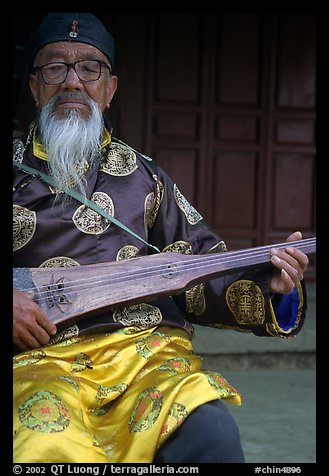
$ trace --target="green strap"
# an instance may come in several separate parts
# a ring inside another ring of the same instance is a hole
[[[60,187],[54,179],[48,175],[43,173],[38,170],[31,167],[25,164],[18,162],[14,160],[14,165],[31,174],[35,176],[36,175],[49,184],[53,187],[63,190],[66,194],[70,196],[79,201],[119,227],[154,250],[158,253],[161,251],[155,246],[147,242],[142,238],[115,218],[107,213],[93,202],[82,195],[76,191],[70,188],[64,186]]]

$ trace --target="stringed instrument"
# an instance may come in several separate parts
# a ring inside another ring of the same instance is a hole
[[[169,252],[135,258],[117,262],[109,262],[71,267],[45,268],[13,268],[13,285],[16,289],[33,293],[33,299],[59,328],[69,321],[76,321],[90,315],[151,300],[161,296],[179,294],[195,285],[223,275],[227,275],[244,270],[272,266],[270,262],[270,250],[274,248],[283,249],[289,247],[294,247],[298,248],[310,257],[316,255],[316,237],[296,241],[214,254],[196,255],[186,255]]]

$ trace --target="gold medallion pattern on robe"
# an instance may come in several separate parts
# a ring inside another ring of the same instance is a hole
[[[136,326],[140,329],[147,329],[154,326],[158,325],[162,319],[162,315],[160,309],[151,305],[144,303],[139,304],[135,305],[113,312],[113,318],[114,322],[119,322],[125,326]]]
[[[134,151],[127,146],[112,142],[109,149],[108,153],[101,158],[100,165],[100,171],[101,171],[113,176],[126,176],[131,174],[138,168],[137,164],[136,155]]]
[[[130,259],[134,258],[139,255],[139,250],[136,246],[130,245],[126,245],[120,249],[117,254],[116,259],[117,261],[121,261]]]
[[[75,164],[75,169],[81,179],[87,172],[89,170],[89,166],[88,161],[84,159],[79,162]],[[64,191],[58,188],[50,186],[49,184],[49,189],[53,194],[57,194],[64,193]],[[76,180],[71,179],[70,181],[69,179],[68,187],[70,188],[74,188],[77,184]]]
[[[76,211],[73,216],[72,219],[73,222],[78,229],[84,233],[89,234],[100,234],[107,230],[111,224],[111,222],[96,212],[85,205],[81,205]],[[91,196],[91,201],[95,203],[98,207],[104,210],[108,215],[114,216],[114,207],[112,199],[104,192],[96,192]]]
[[[156,217],[156,213],[154,213],[155,207],[155,196],[154,191],[146,196],[144,204],[144,226],[146,234],[148,231],[148,229],[152,228],[153,225]]]
[[[164,187],[162,182],[158,179],[157,175],[153,174],[152,177],[155,181],[156,191],[151,193],[146,196],[144,206],[144,223],[146,232],[153,227],[155,221],[162,201],[164,193]]]
[[[71,258],[63,256],[58,256],[46,260],[38,267],[42,268],[63,267],[69,267],[80,266],[80,264],[76,261]]]
[[[166,246],[163,250],[163,252],[172,252],[189,255],[192,254],[192,245],[189,243],[185,241],[177,241],[175,242],[170,244]]]
[[[25,150],[25,147],[23,143],[20,139],[14,139],[13,144],[13,159],[18,162],[21,163],[22,163],[23,159],[23,155]]]
[[[75,168],[77,173],[80,178],[80,179],[86,174],[90,167],[87,161],[88,160],[82,160],[82,161],[75,164]],[[65,192],[64,191],[55,187],[53,187],[49,185],[48,187],[52,194],[62,194]],[[68,185],[70,188],[74,188],[77,184],[76,180],[70,179]]]
[[[32,238],[35,232],[36,228],[36,212],[32,211],[18,205],[13,205],[13,250],[15,251],[24,247]]]
[[[227,252],[228,250],[228,249],[225,242],[222,239],[221,241],[212,247],[208,252],[209,254],[223,252]]]
[[[79,327],[75,324],[58,332],[55,336],[51,337],[51,338],[48,344],[49,345],[61,342],[63,346],[67,345],[71,345],[73,343],[77,342],[78,340],[77,338],[79,334]]]
[[[197,317],[204,313],[206,306],[204,291],[205,287],[206,286],[202,283],[194,286],[185,292],[185,308],[188,313],[194,313]],[[192,246],[190,243],[183,241],[177,241],[172,243],[164,248],[162,252],[173,252],[182,254],[191,255],[193,250],[192,251]]]
[[[174,189],[173,191],[175,200],[178,206],[183,212],[185,215],[187,220],[191,225],[195,225],[196,224],[203,219],[203,218],[199,212],[193,207],[179,190],[175,183],[174,185]]]
[[[185,292],[185,305],[187,313],[192,313],[198,316],[202,315],[205,311],[206,307],[205,292],[204,294],[205,286],[204,282],[196,285]]]
[[[240,280],[231,284],[228,288],[226,294],[226,301],[229,308],[239,324],[250,324],[259,325],[263,323],[265,319],[265,312],[264,297],[261,290],[253,281],[247,280]]]

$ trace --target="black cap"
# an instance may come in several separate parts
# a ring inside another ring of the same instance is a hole
[[[113,70],[115,58],[115,46],[113,38],[99,19],[90,13],[48,13],[44,18],[41,23],[31,34],[28,48],[29,62],[32,63],[38,51],[47,44],[60,41],[72,41],[89,44],[97,48],[106,55],[110,62]]]

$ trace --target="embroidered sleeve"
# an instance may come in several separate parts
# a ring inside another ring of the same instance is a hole
[[[192,324],[249,332],[262,336],[279,336],[286,337],[296,334],[301,328],[305,314],[304,295],[302,288],[288,296],[270,298],[269,288],[270,270],[260,269],[232,274],[199,284],[174,298],[186,320]],[[226,253],[227,247],[223,239],[212,231],[198,212],[188,201],[173,182],[163,171],[159,169],[159,179],[163,185],[163,197],[155,220],[150,235],[151,242],[157,246],[163,251],[172,251],[187,254]]]
[[[273,322],[271,326],[268,326],[268,331],[271,335],[292,336],[298,332],[305,318],[306,302],[305,282],[301,282],[289,295],[275,295],[271,300],[271,310]]]

